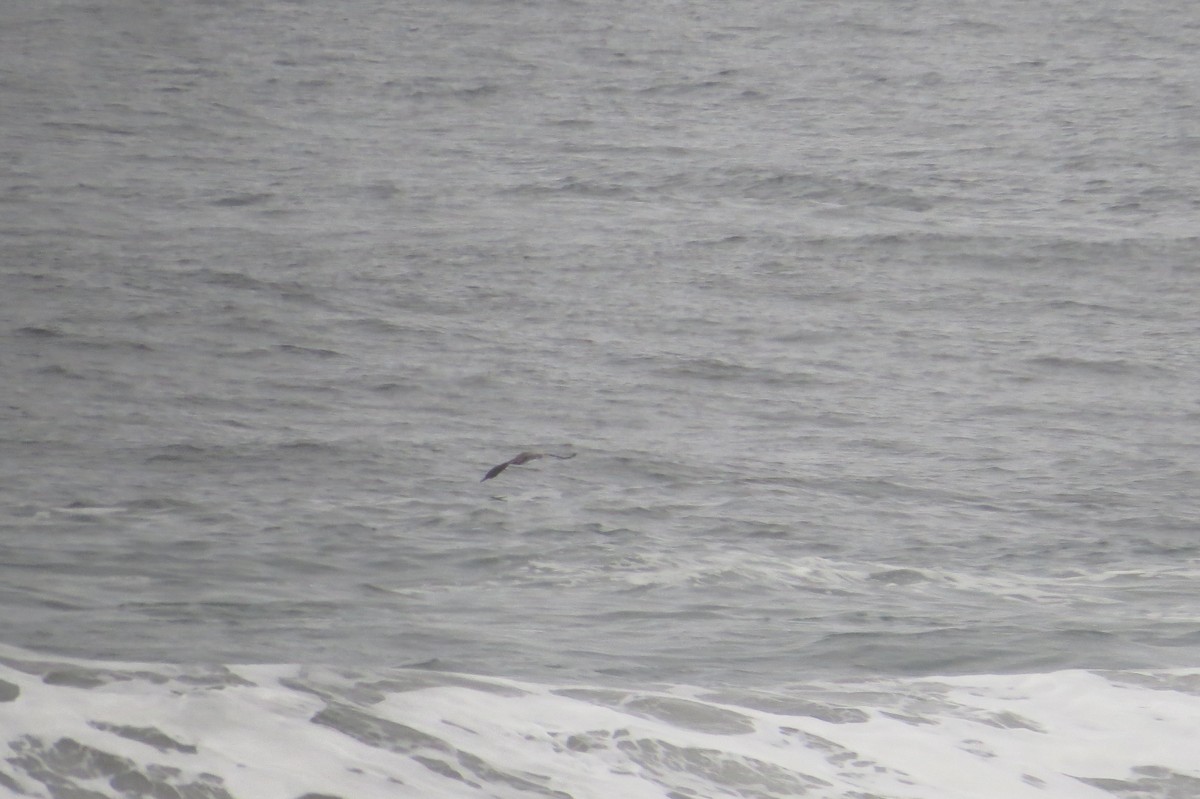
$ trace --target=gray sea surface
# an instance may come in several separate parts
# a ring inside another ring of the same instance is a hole
[[[1189,2],[666,2],[515,0],[167,3],[70,0],[3,5],[0,28],[0,642],[61,655],[129,660],[411,665],[529,679],[764,685],[823,675],[905,675],[1184,666],[1200,663],[1200,262],[1200,8]],[[577,456],[531,462],[481,483],[485,470],[527,448]]]

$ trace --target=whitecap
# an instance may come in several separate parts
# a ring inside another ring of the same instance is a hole
[[[290,799],[306,795],[377,797],[524,797],[543,799],[661,799],[668,796],[874,796],[886,799],[970,796],[985,799],[1100,799],[1104,797],[1189,795],[1200,782],[1194,749],[1195,719],[1200,717],[1200,669],[1112,672],[1065,671],[1037,674],[809,682],[766,689],[651,686],[554,685],[415,669],[339,670],[291,665],[215,666],[109,663],[46,656],[0,647],[0,744],[7,747],[0,785],[15,794],[35,796],[178,794],[219,798]]]

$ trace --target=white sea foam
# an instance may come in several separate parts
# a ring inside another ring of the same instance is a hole
[[[686,686],[638,688],[540,684],[410,669],[362,672],[291,666],[194,667],[81,661],[4,648],[0,654],[0,745],[4,746],[0,791],[36,797],[161,795],[295,799],[302,796],[377,797],[573,797],[577,799],[700,797],[874,796],[883,798],[1074,799],[1195,796],[1200,787],[1196,742],[1200,728],[1200,670],[1106,672],[1066,671],[1043,674],[807,683],[765,691],[715,691]]]

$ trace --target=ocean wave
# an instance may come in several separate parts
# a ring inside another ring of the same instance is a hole
[[[758,690],[663,686],[552,685],[411,668],[358,671],[299,665],[209,666],[84,661],[2,647],[0,656],[0,743],[9,749],[0,772],[0,786],[17,795],[120,797],[150,795],[269,799],[322,796],[570,799],[696,797],[870,796],[886,799],[957,796],[1080,799],[1180,796],[1200,783],[1192,742],[1200,701],[1200,671],[1057,672],[1019,675],[811,682]]]

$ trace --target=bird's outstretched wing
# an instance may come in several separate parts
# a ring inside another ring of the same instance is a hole
[[[509,465],[520,465],[532,460],[548,457],[559,459],[569,459],[575,457],[576,453],[562,455],[551,453],[543,453],[526,451],[519,454],[509,460],[495,466],[488,470],[480,482],[482,482],[495,477],[505,470]]]
[[[507,461],[490,468],[481,480],[481,482],[494,478],[506,469],[510,462]]]

